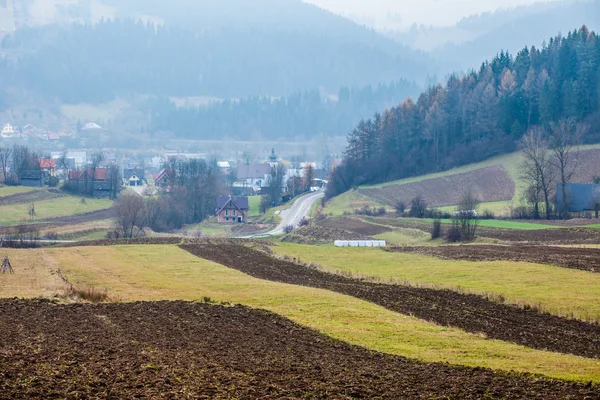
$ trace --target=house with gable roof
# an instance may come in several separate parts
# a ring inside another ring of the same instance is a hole
[[[218,196],[216,200],[216,212],[219,223],[245,223],[249,206],[249,202],[248,197],[234,197],[230,196]]]

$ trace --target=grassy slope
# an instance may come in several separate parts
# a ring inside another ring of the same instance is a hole
[[[600,320],[600,274],[551,266],[528,263],[503,261],[479,262],[444,260],[418,255],[386,252],[378,249],[337,248],[326,246],[312,246],[289,244],[282,244],[274,249],[281,254],[287,254],[305,261],[315,262],[330,270],[341,271],[410,283],[454,289],[458,288],[469,293],[503,295],[508,303],[535,306],[557,315],[587,319]]]
[[[248,217],[255,217],[260,215],[260,204],[262,196],[251,196],[247,199],[249,199],[249,206]]]
[[[600,382],[600,361],[567,355],[535,350],[496,340],[488,340],[478,335],[469,334],[457,329],[444,327],[393,312],[367,302],[328,291],[260,280],[217,264],[194,257],[175,246],[121,246],[96,248],[92,247],[38,250],[53,262],[60,265],[63,272],[76,287],[94,286],[106,289],[113,298],[125,301],[182,299],[187,300],[198,300],[206,296],[218,301],[246,304],[252,307],[266,309],[339,339],[375,350],[424,360],[474,366],[483,366],[498,369],[538,373],[561,378]],[[21,263],[21,257],[30,257],[31,251],[9,250],[16,264]],[[2,290],[8,286],[1,285],[0,295],[7,296]]]
[[[520,165],[522,161],[521,153],[517,152],[496,157],[477,163],[470,164],[442,172],[425,175],[398,180],[375,185],[361,186],[361,189],[374,188],[380,188],[395,185],[402,185],[442,177],[468,172],[492,166],[501,166],[506,170],[510,177],[516,184],[515,196],[512,201],[516,206],[519,203],[526,186],[520,177]],[[332,200],[326,209],[326,213],[333,212],[334,215],[340,215],[344,211],[351,211],[352,209],[351,204],[356,195],[351,191],[343,194]],[[505,201],[501,202],[481,203],[480,210],[488,209],[499,215],[507,215],[511,201]],[[600,145],[590,145],[582,146],[580,150],[588,150],[600,148]],[[376,205],[376,201],[363,196],[365,204]],[[454,211],[454,207],[444,207],[440,210],[447,211]]]
[[[112,204],[111,200],[97,199],[86,199],[86,204],[80,204],[81,197],[72,196],[65,197],[41,201],[35,203],[36,216],[33,221],[49,218],[61,217],[87,213],[110,208]],[[18,204],[14,205],[0,206],[0,225],[11,225],[30,222],[28,212],[30,204]]]

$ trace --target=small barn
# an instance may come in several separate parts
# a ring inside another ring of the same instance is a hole
[[[247,197],[218,196],[216,200],[216,212],[219,223],[245,223],[249,206],[249,201]]]

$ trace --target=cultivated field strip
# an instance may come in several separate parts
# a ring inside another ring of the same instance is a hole
[[[195,255],[238,270],[257,278],[324,289],[348,295],[374,303],[396,312],[413,316],[445,326],[453,326],[472,333],[481,333],[490,338],[506,341],[533,348],[594,358],[600,358],[600,326],[592,324],[522,309],[518,307],[495,303],[477,295],[462,294],[447,290],[439,290],[373,283],[331,274],[274,258],[263,252],[231,243],[212,243],[208,243],[180,246]]]
[[[600,399],[600,389],[595,386],[490,370],[421,362],[375,352],[332,339],[274,314],[241,306],[228,307],[195,303],[171,302],[92,305],[58,305],[45,302],[10,300],[0,300],[0,324],[5,338],[0,345],[0,399],[31,398],[258,398],[266,399],[305,398],[475,399],[484,398],[535,399]]]
[[[359,189],[360,193],[376,200],[387,204],[393,207],[400,200],[407,204],[418,195],[423,196],[431,207],[453,206],[461,202],[461,192],[454,189],[458,187],[469,187],[482,202],[492,202],[512,200],[515,194],[515,183],[510,177],[504,168],[497,166],[492,166],[464,173],[452,175],[415,182],[387,186],[379,188],[371,188]]]
[[[550,265],[593,272],[600,272],[600,249],[584,248],[575,248],[551,246],[514,245],[510,246],[482,245],[462,245],[460,246],[400,246],[387,249],[392,252],[419,254],[443,259],[473,261],[504,261],[527,262]]]
[[[600,244],[600,229],[581,227],[574,227],[531,230],[478,227],[476,236],[480,237],[500,240],[506,242],[525,242],[547,244]],[[430,234],[432,224],[430,220],[423,219],[401,218],[379,218],[365,217],[364,220],[381,225],[398,228],[402,228],[417,229]],[[447,224],[442,224],[442,233],[451,225]],[[335,226],[335,221],[329,224]]]
[[[22,193],[18,193],[6,196],[0,197],[0,206],[22,204],[42,201],[65,197],[68,195],[62,192],[57,189],[52,191],[48,190],[35,190],[27,192]]]

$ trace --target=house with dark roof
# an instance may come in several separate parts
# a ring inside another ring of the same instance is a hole
[[[90,193],[92,196],[102,198],[113,198],[120,188],[113,186],[121,184],[118,182],[111,182],[107,168],[97,168],[93,174],[92,169],[89,168],[82,171],[69,171],[69,185],[79,193]]]
[[[219,223],[245,223],[246,221],[247,213],[249,209],[249,201],[247,197],[218,196],[216,200],[216,212]]]
[[[246,164],[238,166],[237,171],[237,179],[233,186],[238,192],[242,192],[247,194],[251,193],[252,194],[259,192],[263,188],[268,187],[271,167],[267,162],[262,164]]]
[[[49,184],[50,174],[46,171],[38,169],[34,169],[32,170],[22,170],[19,176],[19,181],[21,185],[29,187],[43,187]]]
[[[147,184],[147,181],[145,177],[145,173],[144,169],[140,168],[135,168],[131,169],[127,168],[123,170],[123,179],[126,186],[134,187],[139,186],[143,186]]]

